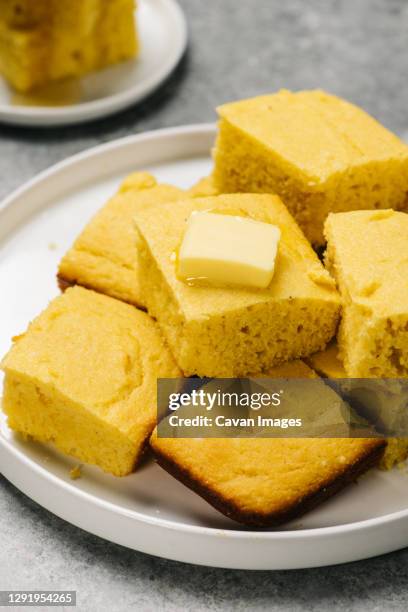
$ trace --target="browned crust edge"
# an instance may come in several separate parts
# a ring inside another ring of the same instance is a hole
[[[74,281],[71,281],[59,274],[57,274],[57,280],[58,286],[62,293],[64,293],[67,289],[76,285],[78,284]]]
[[[63,293],[68,289],[75,286],[79,286],[84,288],[107,296],[117,300],[128,304],[142,311],[147,312],[147,308],[143,306],[134,302],[117,297],[99,290],[94,287],[82,283],[78,283],[77,281],[70,280],[66,278],[60,274],[57,274],[57,280],[58,286],[62,293]]]
[[[327,482],[316,492],[310,494],[299,501],[277,512],[265,514],[243,510],[239,506],[217,494],[204,484],[193,477],[189,471],[179,466],[156,448],[152,447],[157,463],[170,474],[204,499],[217,510],[226,516],[244,525],[254,527],[275,527],[299,517],[317,506],[352,482],[369,469],[377,464],[382,457],[386,444],[385,440],[380,440],[375,448],[368,451],[355,463],[351,466],[339,477]]]

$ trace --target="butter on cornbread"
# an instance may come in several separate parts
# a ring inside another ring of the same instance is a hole
[[[384,442],[377,439],[351,439],[339,438],[297,439],[233,438],[226,439],[206,438],[160,438],[156,429],[149,441],[158,462],[164,469],[201,496],[223,514],[248,526],[267,527],[275,526],[302,515],[335,493],[379,461],[383,452]],[[302,362],[292,362],[268,372],[268,376],[275,378],[313,378],[317,375]],[[329,396],[336,394],[326,386],[325,391]]]
[[[325,350],[312,355],[307,358],[308,365],[320,376],[333,379],[344,379],[347,387],[347,381],[348,377],[339,355],[338,347],[336,342],[332,342]],[[381,380],[376,393],[375,403],[377,414],[380,407],[383,406],[383,415],[379,414],[385,424],[388,420],[393,418],[392,412],[394,407],[402,415],[401,406],[405,408],[407,400],[406,391],[401,398],[401,389],[397,387],[394,392],[389,381],[385,381],[386,383],[384,390],[381,389]],[[388,470],[406,460],[408,456],[408,438],[386,438],[387,445],[379,465],[381,469]],[[372,394],[373,387],[368,387],[369,393],[364,393],[365,383],[364,379],[358,382],[362,389],[357,396],[360,408],[364,406],[367,414],[367,409],[373,401]]]
[[[184,192],[169,185],[159,185],[150,173],[136,172],[127,177],[123,182],[118,192],[91,220],[61,261],[58,272],[58,278],[61,289],[77,284],[111,296],[138,306],[144,305],[141,294],[138,277],[137,234],[134,227],[133,217],[138,209],[166,202],[173,202],[185,196]]]
[[[189,217],[186,230],[177,257],[177,276],[190,284],[198,283],[216,286],[267,288],[272,280],[280,237],[280,229],[273,224],[260,222],[245,217],[201,211],[194,211]]]
[[[137,54],[139,47],[134,15],[135,1],[131,0],[3,0],[0,4],[0,71],[18,91],[25,92],[59,79],[78,76],[133,57]]]
[[[299,228],[278,197],[270,195],[235,194],[181,201],[175,206],[168,204],[146,208],[135,213],[135,223],[140,233],[139,244],[139,278],[144,300],[150,314],[157,319],[181,369],[187,375],[227,377],[259,372],[274,365],[312,353],[323,348],[335,333],[339,314],[339,298],[332,279],[323,267]],[[268,288],[261,290],[257,289],[190,286],[177,278],[176,254],[184,235],[187,221],[193,211],[209,211],[239,215],[275,225],[282,231],[273,280]]]
[[[16,339],[13,346],[0,365],[5,373],[3,405],[11,429],[43,442],[52,442],[60,450],[83,462],[97,465],[105,471],[118,476],[124,476],[134,470],[156,422],[156,393],[157,377],[180,377],[180,372],[163,340],[156,323],[145,313],[117,300],[76,286],[53,301],[48,307],[29,327],[26,333]]]
[[[283,90],[277,93],[223,105],[218,110],[220,118],[219,131],[214,153],[215,165],[213,176],[214,184],[221,193],[242,192],[268,192],[278,194],[295,217],[308,239],[317,246],[323,243],[323,224],[329,212],[336,212],[363,209],[392,208],[408,211],[408,146],[361,109],[341,99],[318,90],[294,92]]]
[[[330,214],[325,225],[325,235],[328,243],[325,258],[326,265],[336,279],[342,298],[343,313],[338,338],[340,354],[348,377],[374,377],[395,378],[408,377],[408,214],[391,210],[377,211],[357,211],[346,213]]]

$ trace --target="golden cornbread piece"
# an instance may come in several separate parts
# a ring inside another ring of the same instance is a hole
[[[338,347],[336,342],[332,342],[326,350],[313,354],[307,358],[308,365],[312,368],[322,377],[335,379],[347,379],[348,377],[342,362],[339,357]],[[378,466],[382,469],[388,470],[406,460],[408,456],[408,438],[388,438],[384,454]],[[393,398],[389,381],[386,381],[386,387],[384,395],[381,392],[381,387],[378,388],[377,397],[377,411],[381,401],[384,406],[384,421],[387,418],[386,413],[390,413],[392,409],[392,403],[396,398],[397,409],[401,415],[401,406],[406,401],[406,397],[400,398],[400,392],[397,388],[396,394]],[[369,401],[372,400],[371,392],[364,398]],[[360,396],[359,400],[360,406],[364,404],[364,399]],[[364,379],[361,382],[363,390],[364,388]]]
[[[187,197],[207,197],[212,196],[219,195],[219,191],[216,189],[212,175],[210,175],[201,179],[196,183],[188,190],[186,192]]]
[[[96,43],[97,55],[94,69],[99,69],[133,58],[138,55],[140,48],[140,41],[135,20],[135,10],[137,6],[136,0],[99,0],[102,4],[99,21],[94,39]]]
[[[9,28],[4,22],[0,21],[0,74],[6,78],[15,89],[22,92],[28,91],[38,83],[42,82],[43,67],[47,61],[48,51],[47,45],[44,44],[44,35],[42,31],[38,29],[32,30],[19,30]]]
[[[275,526],[300,516],[328,498],[377,463],[383,451],[384,443],[375,439],[346,439],[342,438],[322,439],[229,439],[199,438],[193,439],[159,438],[154,434],[150,442],[158,462],[164,469],[201,496],[223,514],[248,526]]]
[[[408,146],[358,107],[322,91],[302,91],[295,93],[283,90],[277,93],[224,105],[218,109],[220,118],[219,131],[214,154],[215,163],[214,184],[222,193],[241,192],[269,192],[278,194],[294,216],[308,239],[317,246],[323,244],[323,224],[329,212],[385,208],[408,210]]]
[[[408,438],[389,438],[386,440],[387,444],[381,460],[379,464],[380,469],[386,470],[390,470],[395,466],[399,466],[405,462],[408,456]]]
[[[340,361],[338,346],[336,341],[332,341],[323,351],[320,351],[311,355],[306,358],[306,362],[312,369],[316,371],[318,375],[327,378],[348,378],[341,360]]]
[[[134,17],[135,0],[22,0],[21,2],[6,0],[0,11],[0,72],[18,91],[26,92],[52,81],[68,77],[76,77],[135,56],[139,46]]]
[[[326,265],[336,279],[342,297],[343,313],[338,339],[341,358],[348,377],[374,377],[397,378],[408,377],[408,214],[389,210],[377,211],[359,211],[329,215],[325,226],[325,235],[328,243],[325,259]]]
[[[118,476],[124,476],[134,470],[156,421],[156,386],[158,377],[179,377],[180,373],[160,334],[157,325],[147,314],[119,301],[76,286],[53,301],[49,306],[29,327],[26,333],[16,339],[13,346],[1,365],[5,373],[3,405],[11,429],[43,442],[52,442],[60,450],[84,462],[97,465],[105,471]]]
[[[22,27],[26,28],[35,25],[47,19],[49,15],[50,8],[56,0],[0,0],[0,21],[5,23],[14,27]]]
[[[139,250],[139,278],[144,300],[150,314],[157,319],[181,369],[187,375],[227,377],[255,373],[288,360],[310,354],[324,347],[335,333],[339,312],[339,298],[332,279],[325,270],[295,222],[278,197],[270,195],[237,194],[180,201],[176,207],[168,204],[146,208],[135,213],[135,221],[140,233]],[[268,288],[261,289],[190,286],[177,278],[176,271],[176,253],[182,241],[188,219],[193,211],[208,211],[238,215],[277,225],[282,233],[277,256],[273,280]]]
[[[136,172],[125,179],[118,192],[91,220],[77,239],[72,247],[63,258],[59,266],[58,275],[59,282],[62,289],[70,285],[77,284],[139,306],[144,306],[140,290],[138,274],[137,237],[133,219],[137,210],[154,204],[177,201],[185,194],[174,186],[158,185],[154,177],[146,173]]]
[[[155,429],[150,442],[158,462],[162,467],[228,517],[250,526],[275,526],[302,515],[335,493],[379,461],[385,443],[377,439],[347,439],[341,438],[319,439],[266,439],[164,438],[159,438]],[[292,362],[268,372],[270,378],[314,378],[316,374],[301,362]],[[336,395],[328,387],[326,393]]]

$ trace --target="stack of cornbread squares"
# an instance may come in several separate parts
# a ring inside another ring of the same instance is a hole
[[[139,46],[134,17],[135,0],[0,0],[0,72],[18,92],[26,92],[60,79],[80,76],[84,74],[136,56]]]
[[[408,147],[359,108],[321,91],[295,92],[282,91],[276,94],[221,106],[213,174],[187,191],[158,183],[151,175],[137,172],[126,179],[115,196],[92,219],[59,264],[58,279],[63,293],[17,338],[1,365],[6,374],[3,404],[11,429],[40,441],[53,442],[60,450],[120,477],[135,470],[143,450],[149,445],[160,465],[226,515],[250,526],[275,526],[314,507],[375,464],[388,469],[408,456],[407,440],[355,439],[192,439],[160,438],[156,430],[156,378],[185,376],[220,377],[268,376],[277,378],[354,377],[405,378],[408,371]],[[174,258],[192,212],[209,210],[241,216],[280,227],[281,236],[273,280],[266,289],[196,286],[181,281],[176,273]],[[323,265],[313,249],[327,246]]]

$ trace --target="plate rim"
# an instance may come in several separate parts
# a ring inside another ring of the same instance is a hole
[[[108,152],[123,148],[129,145],[142,143],[144,141],[149,142],[156,140],[181,136],[202,135],[215,137],[216,133],[216,122],[205,122],[203,123],[195,123],[163,128],[153,129],[136,134],[125,136],[87,148],[57,162],[42,170],[6,195],[0,201],[0,214],[16,200],[45,180],[60,172],[65,170],[71,166],[99,155],[103,155]]]
[[[79,488],[54,474],[25,454],[22,449],[13,446],[7,438],[0,434],[0,454],[5,460],[1,462],[3,475],[21,491],[41,505],[70,523],[94,533],[91,529],[82,526],[79,521],[75,521],[53,510],[35,497],[28,487],[21,483],[24,478],[13,478],[13,468],[7,469],[7,458],[12,457],[19,466],[34,473],[46,487],[50,483],[62,491],[72,499],[77,499],[100,510],[132,520],[136,523],[170,532],[208,539],[214,544],[220,543],[220,536],[229,541],[263,543],[267,545],[283,543],[293,544],[302,541],[321,543],[330,537],[363,535],[377,528],[398,527],[408,519],[408,509],[400,510],[369,519],[336,525],[303,529],[272,531],[260,531],[240,529],[224,529],[184,523],[147,515],[135,510],[127,509]],[[9,194],[0,204],[0,218],[14,203],[49,179],[69,170],[77,164],[122,148],[137,146],[143,143],[183,137],[195,138],[199,136],[213,138],[216,126],[212,123],[203,123],[148,131],[140,134],[132,135],[101,144],[78,153],[49,167]],[[314,567],[320,564],[312,563],[273,565],[273,563],[254,568],[249,562],[237,565],[231,561],[231,565],[224,563],[203,563],[201,564],[223,567],[235,567],[243,569],[285,569],[291,567]],[[358,553],[356,557],[353,553],[337,562],[356,560],[405,546],[408,542],[401,537],[397,541],[394,534],[392,549],[381,548],[381,552]],[[199,559],[192,562],[186,554],[178,556],[160,555],[183,561],[200,563]],[[332,560],[319,565],[326,565],[336,563]],[[151,554],[160,554],[150,550],[145,550]],[[78,187],[74,182],[73,190]],[[157,162],[164,159],[159,156]],[[98,537],[105,537],[97,532]],[[49,205],[46,200],[44,207]],[[82,178],[78,184],[83,184]],[[108,536],[110,541],[116,541]],[[17,226],[22,226],[20,221]]]
[[[376,526],[391,523],[408,517],[408,510],[401,510],[378,517],[339,525],[306,529],[283,530],[277,531],[273,530],[229,529],[215,528],[203,526],[195,526],[180,522],[174,523],[168,519],[163,519],[155,517],[149,517],[135,510],[128,510],[109,501],[103,500],[92,494],[76,487],[68,481],[64,481],[41,465],[32,460],[12,445],[0,433],[0,444],[3,448],[45,480],[50,480],[57,486],[75,496],[83,499],[102,508],[107,509],[121,515],[150,525],[178,531],[210,536],[219,538],[220,533],[229,537],[246,540],[251,539],[272,540],[310,538],[316,538],[327,535],[340,535],[345,531],[350,532],[359,531],[365,528],[369,529]],[[31,498],[30,494],[23,492]]]
[[[144,80],[142,90],[139,82],[134,83],[131,87],[108,96],[90,101],[80,102],[76,104],[55,107],[49,106],[29,106],[0,104],[0,123],[15,125],[38,127],[48,127],[70,125],[94,120],[108,116],[121,111],[143,100],[163,83],[173,72],[181,60],[187,48],[189,39],[187,21],[183,10],[177,0],[158,0],[170,14],[177,26],[177,38],[178,44],[173,53],[169,55],[167,59],[152,77]]]

